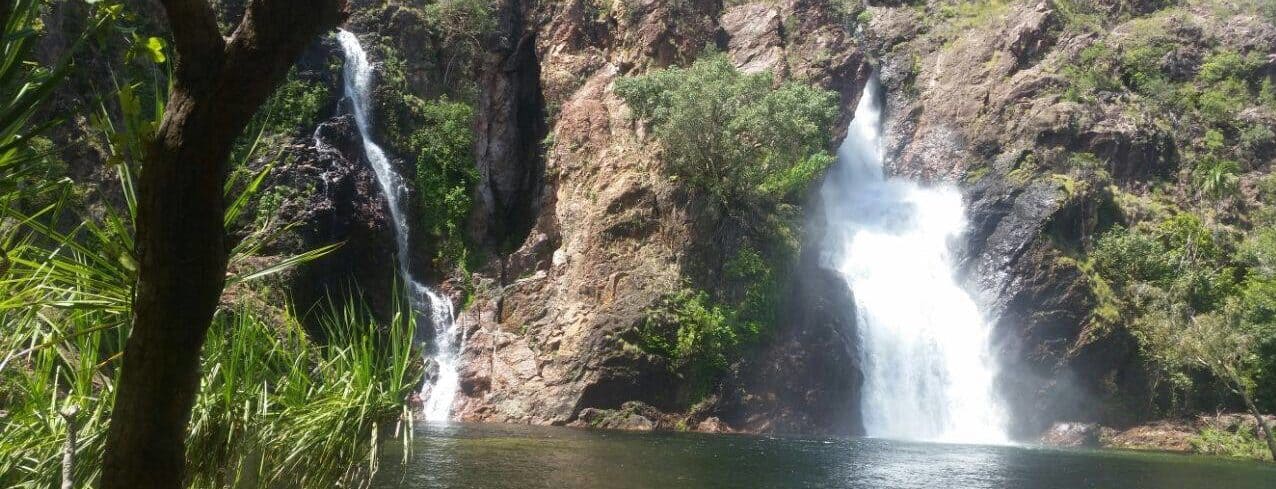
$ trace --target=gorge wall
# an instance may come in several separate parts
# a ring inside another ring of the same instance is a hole
[[[505,108],[529,88],[539,89],[548,115],[546,137],[537,158],[505,158],[511,148],[528,147],[524,130],[541,140],[537,127],[522,125],[504,111],[479,119],[480,191],[499,203],[534,196],[539,214],[527,236],[513,252],[493,262],[476,276],[477,294],[459,320],[467,335],[458,417],[468,420],[562,424],[624,425],[626,412],[645,412],[638,425],[717,429],[725,418],[731,428],[853,432],[854,370],[836,367],[852,364],[849,311],[842,309],[847,290],[810,265],[808,292],[798,294],[806,304],[793,304],[774,343],[762,349],[761,356],[738,366],[726,385],[703,403],[687,407],[686,386],[660,358],[637,349],[630,336],[664,295],[679,287],[689,265],[711,245],[699,230],[715,225],[717,216],[706,215],[704,198],[664,176],[660,154],[612,88],[617,77],[692,61],[707,49],[723,50],[746,72],[769,70],[783,79],[802,80],[838,91],[846,107],[856,99],[870,69],[841,18],[829,5],[805,2],[722,6],[714,2],[642,2],[605,5],[582,1],[513,5],[522,24],[512,27],[508,39],[520,47],[500,46],[495,80],[483,74],[485,98],[503,99]],[[510,184],[540,173],[543,179],[538,192],[516,191]],[[534,63],[539,80],[509,69]]]
[[[691,62],[712,49],[725,53],[737,68],[834,90],[841,99],[834,148],[873,69],[886,87],[886,166],[890,174],[960,186],[971,227],[960,244],[961,278],[993,323],[1002,370],[997,387],[1009,402],[1017,437],[1033,437],[1059,419],[1125,425],[1163,413],[1164,394],[1130,330],[1105,318],[1106,292],[1084,260],[1088,242],[1116,224],[1132,224],[1162,207],[1192,200],[1190,156],[1204,150],[1209,128],[1180,117],[1137,88],[1138,73],[1119,67],[1117,80],[1095,88],[1092,66],[1111,56],[1135,59],[1159,81],[1191,83],[1218,52],[1242,52],[1256,78],[1276,78],[1276,26],[1258,11],[1213,1],[1103,0],[867,0],[775,0],[748,2],[637,0],[507,0],[485,3],[353,0],[349,30],[359,35],[377,69],[374,136],[407,180],[438,172],[465,183],[468,211],[448,217],[451,227],[416,225],[411,237],[413,274],[437,282],[456,299],[465,346],[455,418],[466,420],[644,429],[681,429],[854,434],[862,432],[852,289],[819,264],[822,217],[810,191],[803,242],[774,333],[754,346],[702,397],[665,360],[636,347],[632,335],[666,294],[694,276],[706,287],[740,287],[724,276],[696,277],[703,261],[721,260],[719,219],[695,190],[667,176],[665,156],[613,87],[618,78]],[[279,284],[303,312],[328,298],[354,293],[384,317],[394,307],[394,237],[385,207],[340,89],[340,50],[331,38],[316,41],[295,68],[288,85],[307,97],[306,114],[269,139],[289,156],[270,173],[272,225],[289,227],[263,255],[284,255],[334,242],[346,243],[335,253],[290,273]],[[1243,139],[1225,130],[1221,151],[1243,163],[1239,196],[1228,203],[1236,223],[1260,203],[1259,180],[1270,173],[1276,138]],[[64,150],[70,176],[82,183],[106,181],[105,156],[86,145]],[[440,128],[459,120],[466,138],[455,138],[473,168],[429,166],[449,135]],[[1276,127],[1276,106],[1245,103],[1222,112],[1239,127]],[[441,222],[428,204],[443,198],[410,190],[415,223]],[[84,13],[61,5],[48,15],[52,27],[73,31]],[[59,129],[58,140],[80,140],[89,131],[81,119]],[[55,101],[64,105],[84,104],[81,79]],[[159,18],[156,2],[135,0],[131,8]],[[52,35],[42,46],[51,56],[65,47]],[[240,2],[222,1],[217,7],[232,18]],[[469,118],[443,119],[444,110],[470,110]],[[448,252],[464,240],[464,253]]]

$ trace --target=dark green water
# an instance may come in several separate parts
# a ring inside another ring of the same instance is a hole
[[[401,447],[390,447],[373,487],[377,489],[406,488],[501,488],[608,489],[633,488],[825,488],[876,489],[915,488],[1075,489],[1088,488],[1139,489],[1276,489],[1276,465],[1180,455],[910,443],[871,439],[812,439],[667,433],[643,434],[507,425],[450,425],[419,428],[408,463],[400,465]]]

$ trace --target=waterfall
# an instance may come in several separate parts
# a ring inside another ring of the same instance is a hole
[[[381,147],[371,138],[370,109],[372,68],[357,37],[349,31],[340,30],[337,37],[345,56],[343,73],[345,97],[350,101],[357,128],[362,139],[365,156],[373,170],[387,202],[396,241],[397,270],[401,281],[408,289],[409,306],[418,317],[429,311],[428,318],[434,330],[434,346],[431,358],[439,368],[436,380],[423,388],[422,396],[425,400],[425,418],[430,421],[447,421],[459,382],[456,361],[464,340],[457,341],[457,330],[451,301],[412,278],[409,266],[409,248],[410,226],[406,219],[402,204],[407,189],[404,181],[395,171]]]
[[[969,294],[956,282],[952,243],[963,234],[967,225],[961,194],[950,185],[924,187],[907,180],[884,177],[881,137],[882,87],[874,75],[861,98],[846,137],[838,151],[838,161],[820,190],[829,227],[826,235],[824,265],[844,276],[853,291],[864,380],[861,405],[867,436],[953,442],[995,443],[1007,441],[1004,413],[994,391],[996,364],[991,351],[990,326]]]

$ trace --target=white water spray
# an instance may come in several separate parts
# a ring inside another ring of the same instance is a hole
[[[396,240],[396,254],[399,277],[408,289],[409,306],[419,316],[428,310],[430,322],[434,329],[435,352],[432,357],[438,367],[438,378],[432,383],[427,383],[422,392],[425,403],[424,416],[429,421],[447,421],[459,383],[456,362],[465,338],[458,339],[453,307],[449,299],[431,290],[411,277],[409,270],[409,243],[410,229],[400,203],[406,192],[406,187],[402,179],[395,171],[380,146],[373,141],[370,135],[370,108],[372,69],[357,37],[348,31],[340,30],[337,37],[345,56],[343,76],[345,97],[350,100],[356,124],[362,140],[366,158],[373,169],[387,202]],[[428,305],[422,300],[428,298]]]
[[[861,406],[867,436],[953,442],[995,443],[1007,441],[1003,411],[993,388],[997,368],[991,351],[990,328],[972,298],[955,282],[951,242],[964,233],[967,224],[960,192],[949,186],[926,187],[901,179],[884,177],[882,164],[880,84],[874,76],[863,94],[838,155],[838,161],[821,189],[828,225],[825,266],[840,273],[848,281],[854,295],[864,381]]]

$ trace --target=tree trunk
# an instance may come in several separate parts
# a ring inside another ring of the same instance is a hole
[[[1274,461],[1276,461],[1276,436],[1273,435],[1272,429],[1266,422],[1261,412],[1253,402],[1242,385],[1238,392],[1246,406],[1256,421],[1258,430],[1265,439],[1266,443]]]
[[[140,177],[136,239],[140,262],[133,314],[133,327],[124,352],[122,370],[106,444],[101,485],[104,489],[179,488],[184,481],[184,437],[199,383],[199,355],[223,288],[228,256],[225,243],[223,190],[231,147],[258,108],[284,78],[291,65],[312,38],[336,26],[344,17],[344,0],[252,0],[231,38],[221,37],[212,8],[203,0],[162,0],[173,34],[176,62],[172,92],[161,123],[149,147]]]
[[[77,445],[76,430],[77,415],[79,410],[76,405],[70,405],[60,411],[61,415],[67,424],[67,433],[64,445],[64,450],[62,464],[62,474],[61,489],[74,489],[74,472],[75,454]]]

